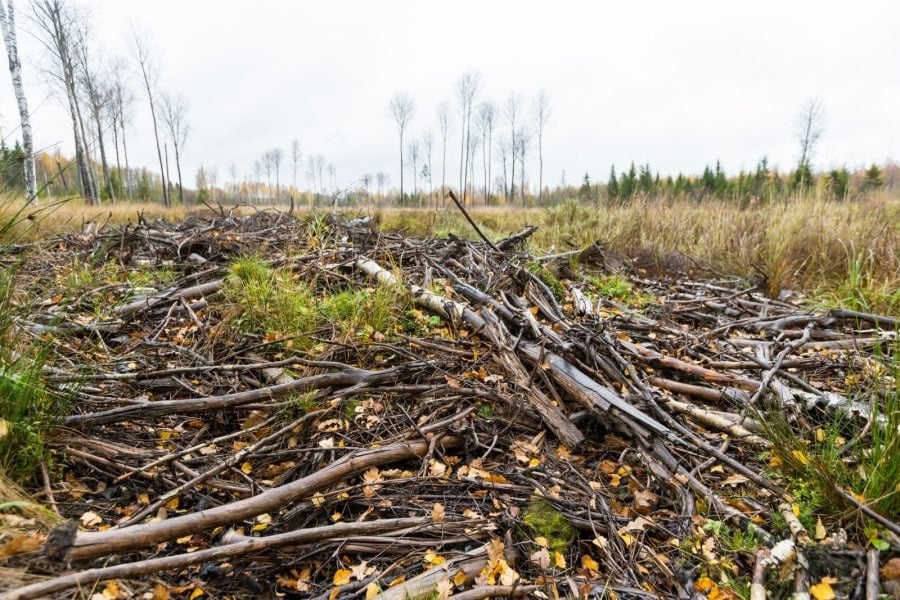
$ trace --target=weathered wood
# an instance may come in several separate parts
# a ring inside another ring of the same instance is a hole
[[[306,496],[335,484],[374,466],[422,456],[430,449],[431,441],[420,440],[392,444],[377,448],[358,451],[347,455],[316,472],[293,482],[268,490],[256,496],[199,512],[182,515],[161,521],[105,531],[79,532],[68,550],[63,555],[50,557],[60,560],[76,561],[142,549],[161,542],[227,525],[279,509]],[[441,438],[442,445],[449,448],[462,444],[462,439],[455,437]]]
[[[0,595],[0,600],[27,600],[45,597],[75,588],[88,587],[100,582],[178,569],[206,562],[214,562],[287,546],[292,546],[357,535],[375,534],[427,524],[430,519],[421,517],[389,519],[365,522],[344,523],[308,529],[296,530],[264,537],[246,538],[241,541],[203,550],[91,569],[70,573],[18,588]]]

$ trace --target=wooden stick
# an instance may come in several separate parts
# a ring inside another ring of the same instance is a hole
[[[501,252],[499,248],[485,235],[470,216],[458,199],[452,190],[448,190],[450,197],[479,236],[495,251],[499,253]]]
[[[0,596],[0,600],[24,600],[43,597],[77,587],[88,586],[107,580],[143,575],[173,569],[179,569],[205,562],[219,561],[230,558],[289,545],[296,545],[355,535],[378,533],[427,524],[431,519],[421,517],[389,519],[366,522],[354,522],[292,531],[265,537],[247,538],[241,541],[199,551],[86,570],[57,577],[10,591]]]
[[[324,489],[374,466],[422,456],[428,451],[431,441],[419,440],[391,444],[378,448],[359,451],[347,455],[316,472],[285,485],[270,489],[256,496],[196,513],[192,513],[157,522],[104,531],[78,533],[67,551],[63,549],[61,555],[49,557],[57,559],[80,560],[146,548],[161,542],[227,525],[279,509],[316,491]],[[462,444],[461,438],[445,437],[440,440],[446,448]]]

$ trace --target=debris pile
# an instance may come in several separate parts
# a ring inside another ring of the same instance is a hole
[[[70,398],[69,411],[49,442],[56,458],[42,500],[68,519],[45,539],[43,553],[11,556],[6,563],[47,577],[31,585],[6,590],[2,598],[60,597],[79,588],[150,597],[432,598],[541,597],[657,598],[736,597],[725,581],[744,581],[755,599],[769,588],[802,591],[824,584],[849,595],[870,576],[878,586],[878,555],[866,565],[866,549],[841,541],[838,530],[808,531],[787,488],[770,473],[785,447],[778,431],[806,432],[834,415],[863,427],[881,417],[872,400],[848,392],[850,378],[874,365],[874,351],[891,352],[898,320],[848,311],[817,312],[767,297],[744,281],[684,279],[678,272],[651,278],[596,245],[580,252],[538,257],[523,250],[533,227],[501,242],[415,238],[379,231],[371,220],[268,212],[238,217],[225,213],[74,235],[45,243],[19,271],[21,295],[36,297],[17,329],[47,343],[46,381],[53,393]],[[834,490],[897,540],[898,526],[846,489]]]

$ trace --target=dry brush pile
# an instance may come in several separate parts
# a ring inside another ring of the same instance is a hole
[[[897,548],[896,498],[868,496],[843,479],[829,482],[818,496],[783,473],[813,469],[822,444],[847,446],[839,461],[850,469],[874,430],[896,429],[896,415],[882,411],[886,362],[896,344],[896,319],[838,310],[822,315],[769,297],[740,281],[696,281],[642,274],[599,246],[542,258],[522,250],[533,228],[497,243],[415,238],[377,232],[367,220],[264,212],[242,218],[225,213],[79,234],[36,244],[18,270],[16,331],[41,343],[47,393],[67,399],[67,410],[46,439],[54,460],[36,494],[66,520],[49,532],[28,533],[27,520],[5,511],[5,599],[101,594],[105,597],[481,598],[503,596],[640,598],[776,596],[794,591],[859,597],[893,581],[891,551]],[[845,507],[834,519],[811,518],[815,501]]]

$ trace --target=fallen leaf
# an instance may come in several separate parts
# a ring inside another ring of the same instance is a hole
[[[439,555],[433,550],[429,548],[426,552],[423,559],[427,566],[436,566],[445,563],[445,558]]]
[[[372,600],[378,596],[382,591],[376,582],[372,581],[374,582],[369,583],[366,589],[365,600]]]
[[[550,564],[550,555],[548,549],[545,547],[541,547],[540,549],[530,555],[530,560],[541,569],[547,569]]]
[[[453,590],[453,584],[449,578],[444,578],[437,583],[436,589],[437,597],[441,599],[449,598],[452,594]]]
[[[96,513],[92,511],[88,511],[81,515],[80,520],[81,524],[85,527],[93,527],[98,525],[102,523],[103,519]]]
[[[358,580],[362,580],[375,569],[368,567],[368,561],[362,561],[357,565],[352,565],[350,568],[353,578]]]
[[[821,582],[814,585],[810,586],[810,595],[816,600],[833,600],[836,596],[833,589],[829,583]]]
[[[189,597],[189,600],[195,600],[195,599],[200,597],[201,596],[205,593],[203,589],[199,587],[196,587]]]
[[[748,477],[738,474],[733,474],[728,477],[722,482],[725,485],[730,485],[735,486],[749,481]]]
[[[824,540],[827,536],[827,530],[822,522],[821,518],[818,518],[815,527],[815,536],[814,536],[816,540]]]
[[[561,569],[565,569],[567,566],[566,562],[565,557],[562,553],[558,551],[554,551],[553,560],[554,566]]]
[[[353,572],[349,569],[340,569],[335,572],[333,579],[333,584],[336,586],[341,586],[345,585],[350,582]]]
[[[599,564],[589,555],[582,555],[581,559],[581,563],[583,567],[591,571],[599,572],[600,568]]]
[[[445,509],[442,503],[435,503],[433,506],[432,512],[431,514],[433,522],[438,523],[443,523],[445,516]]]

